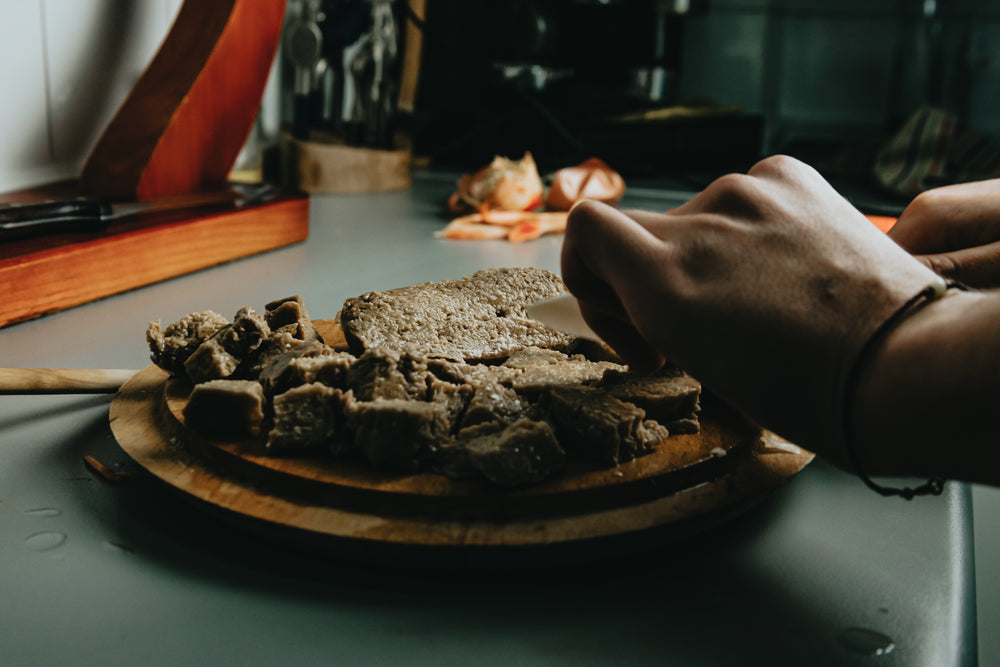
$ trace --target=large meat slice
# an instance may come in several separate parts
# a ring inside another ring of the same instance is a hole
[[[381,346],[399,350],[410,348],[431,356],[471,361],[502,359],[516,351],[531,346],[567,351],[572,347],[575,338],[544,326],[527,315],[525,305],[566,292],[562,279],[551,272],[536,268],[484,269],[470,276],[434,283],[426,283],[379,292],[370,292],[346,301],[340,315],[340,323],[352,352],[358,356],[371,347]]]

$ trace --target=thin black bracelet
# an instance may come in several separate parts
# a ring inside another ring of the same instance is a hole
[[[945,479],[938,476],[932,477],[925,483],[915,488],[906,487],[900,488],[885,487],[874,482],[861,466],[853,444],[851,410],[861,370],[873,350],[901,321],[924,305],[942,298],[952,288],[964,290],[968,288],[960,283],[938,278],[906,302],[881,324],[866,342],[857,356],[846,380],[841,418],[845,445],[850,463],[858,477],[871,489],[883,496],[899,496],[906,500],[921,495],[939,495],[944,491]]]

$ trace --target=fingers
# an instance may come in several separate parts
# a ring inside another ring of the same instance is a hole
[[[909,252],[922,255],[941,253],[990,244],[1000,240],[1000,179],[941,187],[921,193],[907,206],[889,233],[890,238]]]
[[[631,367],[641,370],[654,370],[663,364],[663,357],[638,332],[628,311],[629,294],[647,283],[649,278],[644,267],[648,264],[651,249],[660,242],[639,223],[612,207],[596,202],[588,201],[575,206],[569,215],[562,253],[562,273],[564,282],[579,300],[581,311],[588,323]]]
[[[938,274],[977,287],[991,287],[1000,285],[1000,179],[941,187],[921,193],[907,207],[889,233],[889,237]]]
[[[644,227],[620,211],[595,201],[586,201],[574,207],[569,214],[561,258],[563,280],[577,297],[587,301],[593,309],[605,315],[627,320],[627,315],[621,301],[622,286],[642,284],[644,259],[649,257],[650,247],[658,242]]]
[[[660,368],[665,362],[663,355],[647,342],[630,323],[614,317],[608,317],[599,312],[591,310],[585,303],[581,302],[581,312],[590,326],[625,362],[632,369],[639,372],[653,372]]]
[[[989,244],[956,251],[936,254],[918,255],[917,259],[941,276],[963,283],[972,287],[983,288],[1000,287],[1000,241]]]
[[[918,215],[911,204],[888,231],[887,235],[900,246],[912,254],[924,254],[946,250],[945,231],[943,226],[928,220],[922,214]]]

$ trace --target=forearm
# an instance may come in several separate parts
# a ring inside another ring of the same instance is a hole
[[[1000,303],[1000,290],[977,292],[952,292],[945,298],[925,306],[904,320],[875,350],[861,372],[851,407],[853,441],[861,466],[870,474],[938,476],[1000,485]]]

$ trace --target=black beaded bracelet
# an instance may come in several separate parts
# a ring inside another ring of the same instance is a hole
[[[883,496],[899,496],[906,500],[921,495],[939,495],[943,492],[945,481],[942,477],[932,477],[925,483],[914,488],[907,487],[899,488],[885,487],[874,482],[861,466],[854,448],[851,424],[851,408],[861,370],[874,349],[901,321],[924,305],[942,298],[950,288],[965,290],[965,286],[959,283],[938,278],[907,301],[879,326],[866,342],[856,358],[845,383],[841,416],[843,433],[848,459],[858,477],[871,489]]]

